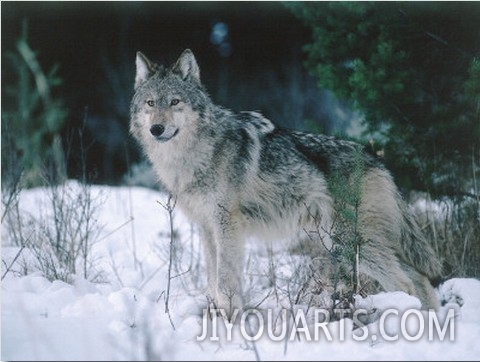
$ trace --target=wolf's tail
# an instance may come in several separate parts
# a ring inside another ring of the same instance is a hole
[[[406,258],[416,270],[428,277],[432,284],[436,284],[441,280],[442,274],[442,264],[432,247],[422,232],[412,213],[404,202],[400,200],[400,208],[402,212],[403,218],[401,241],[402,249]]]

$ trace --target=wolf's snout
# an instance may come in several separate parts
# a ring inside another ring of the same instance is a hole
[[[161,136],[164,132],[165,131],[165,127],[164,126],[159,124],[154,124],[156,125],[152,125],[150,129],[150,133],[154,136],[157,137]]]

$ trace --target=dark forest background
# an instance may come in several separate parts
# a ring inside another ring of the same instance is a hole
[[[38,62],[45,74],[56,65],[55,77],[62,83],[52,89],[52,95],[62,101],[63,109],[67,111],[64,121],[58,131],[68,152],[68,172],[70,177],[79,177],[82,172],[78,129],[82,129],[82,141],[85,147],[88,178],[93,182],[115,184],[121,183],[127,170],[127,163],[134,164],[142,158],[128,133],[129,104],[133,91],[136,51],[140,50],[152,59],[164,64],[172,64],[186,47],[192,49],[201,68],[202,80],[215,102],[235,110],[259,110],[279,125],[302,130],[319,130],[331,133],[345,131],[351,124],[356,115],[329,93],[320,89],[303,64],[307,57],[301,48],[310,38],[310,30],[280,2],[2,2],[2,112],[17,108],[18,93],[5,94],[9,87],[20,80],[16,66],[21,59],[12,60],[5,56],[16,51],[16,44],[21,37],[26,37],[30,48],[35,51]],[[27,135],[36,130],[23,127],[20,131]]]

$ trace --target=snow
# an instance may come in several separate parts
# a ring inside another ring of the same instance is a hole
[[[353,321],[347,318],[322,325],[324,314],[301,305],[295,306],[295,315],[301,323],[296,326],[297,333],[292,333],[292,319],[285,326],[285,338],[274,342],[267,332],[274,330],[274,335],[279,336],[283,326],[268,318],[285,312],[285,299],[274,297],[266,276],[269,265],[268,255],[261,247],[250,245],[246,283],[254,305],[263,302],[259,312],[251,311],[246,325],[241,323],[247,313],[239,314],[233,325],[227,325],[223,317],[203,318],[203,310],[207,305],[204,290],[206,283],[197,232],[179,210],[174,209],[175,261],[171,266],[172,276],[168,299],[169,314],[165,313],[170,249],[169,214],[164,208],[168,199],[166,195],[145,188],[92,186],[89,190],[96,204],[94,220],[97,227],[89,255],[87,279],[79,272],[70,277],[68,282],[44,278],[35,261],[39,257],[28,248],[23,249],[6,275],[6,270],[20,250],[11,240],[6,221],[2,225],[2,300],[1,360],[10,360],[308,360],[478,360],[480,355],[480,281],[473,279],[449,279],[435,290],[443,306],[433,317],[425,311],[418,311],[419,299],[401,292],[381,293],[358,299],[357,307],[371,310],[374,306],[379,314],[374,322],[352,331]],[[22,190],[19,205],[25,228],[48,223],[52,214],[48,189]],[[277,269],[278,279],[287,280],[292,274],[291,266],[303,262],[279,251]],[[81,184],[71,181],[65,188],[72,195],[82,192]],[[256,340],[249,341],[259,330],[258,318],[264,319],[263,330]],[[208,326],[206,337],[202,339],[204,321]]]

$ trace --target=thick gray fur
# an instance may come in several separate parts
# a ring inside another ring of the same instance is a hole
[[[139,142],[164,187],[176,197],[178,206],[198,226],[206,257],[209,294],[219,308],[241,307],[245,239],[253,235],[272,240],[305,236],[305,230],[312,230],[321,219],[321,230],[330,230],[334,216],[333,197],[326,182],[333,173],[349,174],[353,168],[356,144],[319,134],[311,134],[281,129],[257,112],[234,112],[213,103],[200,81],[200,70],[192,52],[187,49],[181,55],[177,62],[167,69],[157,65],[138,52],[136,62],[135,94],[131,103],[131,133]],[[363,153],[364,171],[361,184],[361,202],[359,208],[359,231],[365,241],[361,255],[361,271],[378,281],[386,291],[403,291],[419,297],[423,308],[438,308],[438,302],[430,282],[441,275],[441,265],[398,192],[390,173],[372,156]]]

